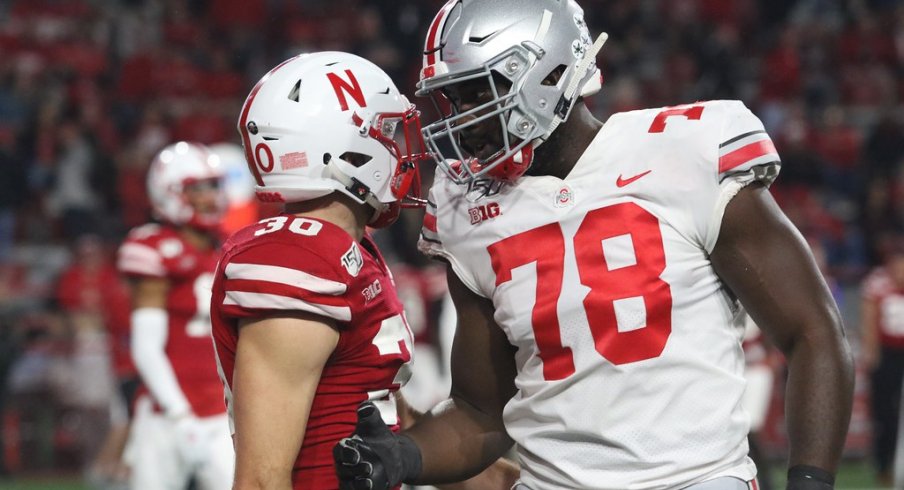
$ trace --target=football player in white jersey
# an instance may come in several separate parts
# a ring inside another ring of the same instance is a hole
[[[517,443],[523,488],[534,490],[573,488],[616,489],[756,489],[756,468],[747,455],[748,418],[741,405],[745,385],[740,332],[731,325],[740,302],[787,358],[790,371],[786,407],[790,448],[789,489],[831,489],[850,417],[853,377],[850,354],[836,306],[802,237],[774,202],[767,188],[779,172],[780,159],[761,122],[739,101],[714,101],[611,115],[604,124],[593,117],[581,99],[601,88],[595,57],[607,36],[591,39],[580,7],[572,0],[449,0],[428,29],[419,93],[433,97],[444,117],[423,130],[441,169],[431,189],[420,249],[448,262],[448,281],[459,318],[453,351],[451,399],[400,435],[366,433],[341,441],[337,464],[355,477],[344,479],[349,488],[385,488],[400,482],[443,482],[475,473]]]

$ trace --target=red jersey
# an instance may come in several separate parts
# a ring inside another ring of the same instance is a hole
[[[61,306],[69,312],[92,312],[99,311],[103,318],[107,334],[114,374],[120,379],[133,377],[137,374],[129,349],[129,334],[130,308],[128,291],[116,269],[112,264],[105,263],[96,267],[85,267],[77,261],[60,276],[56,297]]]
[[[876,303],[878,312],[879,342],[881,346],[904,349],[904,288],[898,287],[884,268],[879,268],[870,274],[864,281],[863,294],[865,300]]]
[[[324,368],[315,394],[301,447],[293,472],[293,489],[338,489],[338,482],[333,469],[332,448],[341,438],[353,433],[357,419],[356,410],[360,403],[370,399],[379,407],[386,423],[397,428],[397,417],[392,393],[409,379],[412,338],[389,271],[373,241],[367,236],[359,243],[340,228],[328,222],[282,214],[240,230],[227,241],[215,278],[211,305],[214,343],[223,378],[232,424],[232,381],[238,336],[238,319],[304,311],[332,319],[339,326],[340,339]]]
[[[131,230],[119,251],[118,267],[122,273],[134,277],[166,278],[169,282],[166,305],[169,324],[166,347],[166,354],[172,365],[176,377],[196,416],[203,417],[225,413],[222,388],[217,372],[210,335],[210,321],[209,310],[211,286],[218,256],[218,250],[200,250],[182,238],[177,229],[167,225],[149,224]]]

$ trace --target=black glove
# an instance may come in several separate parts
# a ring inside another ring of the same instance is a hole
[[[372,402],[365,402],[358,409],[358,419],[353,436],[342,439],[333,449],[335,468],[340,481],[340,490],[387,490],[395,487],[401,483],[415,479],[421,474],[421,451],[412,440],[406,436],[393,433],[383,421],[379,411]]]
[[[830,473],[819,468],[803,465],[796,465],[788,470],[787,490],[832,490],[834,487],[834,476]]]

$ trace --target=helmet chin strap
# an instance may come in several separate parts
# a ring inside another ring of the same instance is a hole
[[[604,32],[600,34],[594,43],[588,50],[580,61],[575,67],[575,71],[560,100],[559,104],[564,104],[567,108],[562,116],[555,116],[549,128],[543,136],[532,141],[535,149],[543,142],[546,141],[549,137],[560,124],[565,121],[573,106],[576,93],[581,80],[583,80],[591,66],[595,63],[596,57],[598,53],[608,39],[608,34]]]
[[[350,194],[363,203],[372,207],[375,211],[370,221],[373,222],[383,213],[389,208],[389,205],[378,200],[369,187],[356,179],[345,174],[338,169],[333,163],[332,155],[327,165],[330,177],[341,183]]]

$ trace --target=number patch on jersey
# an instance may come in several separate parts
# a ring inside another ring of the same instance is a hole
[[[694,105],[696,106],[673,108],[664,110],[657,115],[651,125],[648,131],[650,133],[663,133],[666,128],[668,118],[671,117],[683,116],[689,120],[701,120],[705,106],[699,105]]]
[[[587,213],[573,238],[573,255],[566,255],[565,237],[559,223],[551,223],[496,242],[488,247],[498,286],[512,280],[512,272],[515,268],[536,263],[536,297],[531,322],[546,380],[561,380],[576,372],[572,350],[561,342],[561,330],[557,310],[562,288],[566,260],[575,261],[582,284],[590,289],[583,304],[597,352],[612,363],[618,365],[654,358],[661,354],[671,333],[672,298],[670,285],[660,278],[665,268],[665,252],[657,218],[635,203],[628,202],[605,207]],[[617,311],[621,305],[636,305],[642,301],[645,314],[645,325],[622,325]],[[631,243],[633,248],[633,260],[620,260],[607,256],[605,243],[610,240],[622,244]]]
[[[379,331],[374,337],[372,342],[377,348],[381,356],[400,354],[407,351],[409,357],[413,351],[413,337],[405,319],[401,314],[382,320]],[[389,390],[368,391],[368,400],[372,401],[379,409],[384,422],[388,425],[394,425],[398,423],[398,419],[395,399]],[[393,380],[394,385],[400,386],[406,383],[411,376],[410,360],[400,366]]]
[[[289,225],[288,230],[295,234],[306,236],[316,236],[321,230],[323,225],[319,221],[303,218],[296,217]],[[279,231],[283,229],[289,220],[289,216],[276,216],[278,217],[266,218],[258,223],[266,226],[258,230],[253,235],[259,236]]]

